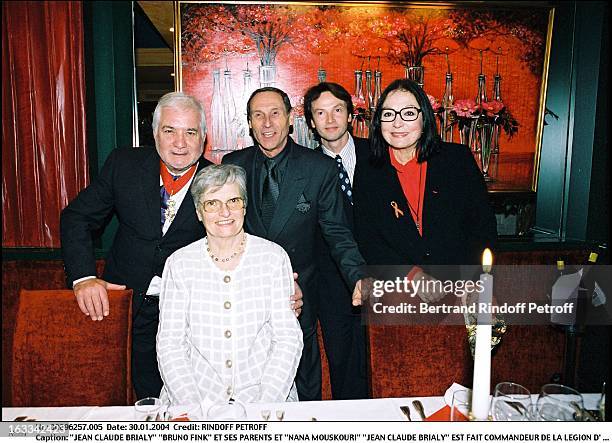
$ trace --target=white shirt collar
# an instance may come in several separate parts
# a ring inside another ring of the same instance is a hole
[[[341,153],[337,154],[327,148],[322,144],[321,145],[323,153],[328,156],[334,158],[339,154],[342,159],[342,163],[347,172],[352,184],[356,165],[356,159],[355,144],[353,138],[349,132],[349,137],[347,142],[340,152]]]

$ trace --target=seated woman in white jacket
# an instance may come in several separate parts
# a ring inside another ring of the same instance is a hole
[[[303,346],[301,329],[290,305],[289,297],[294,291],[293,277],[290,259],[282,247],[265,239],[246,234],[243,228],[247,202],[246,175],[242,168],[232,165],[213,165],[205,168],[196,175],[191,186],[191,192],[199,220],[205,225],[207,236],[177,251],[169,257],[164,269],[160,297],[160,318],[157,339],[158,362],[164,385],[160,396],[163,402],[178,405],[224,402],[234,399],[243,402],[278,402],[298,399],[293,383]]]

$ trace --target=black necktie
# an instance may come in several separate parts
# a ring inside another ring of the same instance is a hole
[[[343,192],[347,197],[352,205],[352,189],[350,180],[347,172],[343,165],[341,156],[337,154],[335,158],[338,169],[338,175],[340,183],[341,188]]]
[[[264,179],[262,194],[261,212],[262,220],[267,230],[269,228],[274,212],[279,193],[279,186],[276,165],[274,159],[265,159],[265,165],[267,173]]]
[[[161,216],[161,224],[162,230],[165,223],[166,217],[166,211],[168,207],[168,201],[170,197],[170,195],[167,191],[163,185],[162,185],[160,189]],[[174,181],[176,181],[181,176],[176,176],[172,175]]]

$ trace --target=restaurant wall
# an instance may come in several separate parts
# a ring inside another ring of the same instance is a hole
[[[135,80],[133,34],[133,6],[131,1],[98,1],[83,3],[85,46],[85,65],[86,73],[88,118],[87,123],[87,138],[90,149],[91,176],[95,177],[109,155],[114,148],[134,146],[135,108]],[[116,218],[112,218],[98,242],[97,246],[100,256],[109,249],[117,228]]]
[[[607,97],[607,54],[602,52],[607,24],[607,4],[603,2],[559,2],[555,9],[546,106],[548,113],[544,127],[537,188],[536,227],[537,239],[549,241],[581,241],[600,242],[610,240],[606,229],[594,229],[595,224],[607,224],[600,215],[608,213],[609,204],[602,199],[608,191],[592,187],[592,183],[601,183],[608,174],[607,168],[593,161],[606,156],[607,140],[606,136],[608,115],[603,102]]]
[[[592,241],[606,240],[609,245],[610,225],[610,166],[609,143],[609,96],[607,92],[609,87],[609,58],[610,52],[609,29],[609,5],[605,3],[603,15],[603,26],[601,40],[600,63],[597,102],[593,148],[592,167],[589,198],[588,221],[586,229],[586,239]]]
[[[86,135],[85,83],[84,69],[82,7],[81,2],[2,2],[3,87],[2,92],[2,247],[33,247],[56,248],[60,246],[59,231],[59,212],[89,181]]]

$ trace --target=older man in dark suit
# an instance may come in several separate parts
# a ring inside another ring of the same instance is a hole
[[[317,279],[317,238],[319,229],[330,247],[331,254],[350,288],[354,288],[354,303],[360,303],[364,261],[358,250],[347,221],[343,197],[339,187],[335,162],[323,155],[296,144],[289,138],[291,105],[286,93],[276,88],[268,87],[256,90],[251,96],[247,104],[247,115],[252,134],[258,145],[226,155],[222,162],[242,166],[247,172],[249,202],[246,219],[247,231],[280,244],[288,254],[304,295],[304,308],[300,321],[304,335],[304,348],[296,379],[300,400],[316,400],[321,398],[321,381],[320,358],[316,333],[317,308],[316,303]]]
[[[159,101],[153,116],[153,132],[157,148],[129,148],[115,149],[110,155],[100,173],[63,211],[61,217],[61,231],[62,249],[68,282],[72,285],[80,310],[94,320],[101,320],[110,313],[107,290],[130,288],[134,289],[133,308],[132,367],[133,384],[138,398],[159,395],[162,385],[158,369],[155,346],[159,312],[158,301],[162,273],[166,259],[175,251],[203,237],[206,232],[197,218],[189,187],[196,171],[212,163],[203,158],[206,124],[203,108],[196,99],[181,92],[165,94]],[[103,278],[96,278],[93,234],[103,228],[113,214],[117,215],[119,226],[107,258]]]

